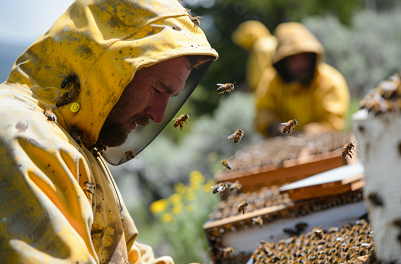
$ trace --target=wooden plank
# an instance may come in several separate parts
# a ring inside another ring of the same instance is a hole
[[[364,177],[364,173],[359,173],[361,174],[358,174],[354,176],[347,178],[343,180],[342,179],[342,184],[345,185],[359,180],[363,178]]]
[[[242,192],[256,191],[263,187],[270,187],[273,185],[278,185],[280,186],[286,183],[291,183],[322,172],[342,166],[346,164],[337,153],[333,152],[317,155],[315,158],[301,161],[290,161],[293,163],[287,163],[286,166],[280,167],[272,165],[257,167],[253,169],[227,173],[216,175],[216,179],[219,183],[223,181],[234,182],[237,180],[242,184]]]
[[[244,215],[242,214],[232,216],[218,220],[207,222],[203,225],[203,229],[205,230],[217,227],[221,227],[225,225],[250,219],[258,216],[268,214],[277,211],[279,211],[287,207],[286,205],[279,205],[277,206],[273,206],[260,209],[250,212],[245,213]]]

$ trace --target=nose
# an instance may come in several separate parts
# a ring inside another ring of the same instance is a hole
[[[145,110],[145,114],[154,122],[158,124],[159,124],[163,121],[165,112],[169,98],[169,97],[165,98],[160,98],[156,100],[153,100],[153,101],[150,106],[148,106]]]

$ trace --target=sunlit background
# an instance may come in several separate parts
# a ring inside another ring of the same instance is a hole
[[[138,241],[150,244],[158,255],[171,254],[177,263],[208,262],[208,248],[202,227],[213,207],[220,199],[210,192],[214,174],[221,169],[220,160],[232,156],[247,144],[258,141],[260,137],[253,129],[254,108],[253,97],[245,81],[246,52],[232,42],[231,34],[242,21],[259,20],[272,32],[280,22],[297,21],[304,23],[323,45],[326,53],[326,62],[338,69],[346,78],[351,94],[350,115],[358,109],[357,103],[364,94],[400,68],[401,50],[401,0],[337,0],[333,1],[313,0],[298,1],[290,0],[183,0],[182,4],[191,10],[193,16],[202,16],[201,25],[211,44],[221,56],[212,66],[199,86],[179,114],[191,112],[191,119],[181,132],[170,124],[152,144],[134,160],[117,167],[110,166],[113,174],[139,231]],[[16,0],[2,2],[0,12],[0,81],[5,81],[15,60],[36,38],[48,30],[52,24],[71,4],[70,0]],[[235,91],[223,98],[216,95],[216,83],[235,82],[239,85]],[[238,128],[246,129],[243,145],[235,145],[226,138]],[[346,130],[351,131],[351,123],[349,117]]]

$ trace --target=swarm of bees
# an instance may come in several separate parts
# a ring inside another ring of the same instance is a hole
[[[62,106],[71,102],[75,97],[79,95],[81,88],[79,83],[77,83],[76,76],[74,75],[70,75],[66,77],[65,77],[61,83],[60,87],[63,88],[67,88],[71,86],[71,88],[61,96],[54,99],[53,100],[53,101],[57,100],[56,105],[58,107]]]
[[[86,147],[88,146],[88,142],[83,132],[79,130],[75,127],[72,127],[71,131],[70,129],[70,135],[76,142],[76,143],[80,145],[82,142],[82,145]]]
[[[226,182],[222,182],[218,184],[211,187],[213,190],[213,194],[220,192],[220,195],[223,196],[224,191],[229,187],[230,187],[230,191],[239,191],[242,187],[242,185],[238,182],[240,181],[236,181],[235,183]]]
[[[249,204],[247,201],[245,201],[241,202],[238,206],[238,213],[239,213],[243,212],[241,213],[245,214],[247,207]]]
[[[45,109],[43,113],[46,116],[49,121],[54,121],[52,122],[57,123],[57,116],[53,113],[51,109]]]
[[[365,263],[369,256],[375,252],[375,244],[373,240],[373,232],[371,226],[363,220],[358,220],[354,226],[347,224],[341,229],[334,227],[330,228],[328,232],[316,227],[313,231],[298,236],[294,236],[286,240],[281,240],[276,243],[270,242],[262,241],[259,247],[253,253],[248,263],[254,264],[271,263],[303,263],[307,264],[320,263],[335,264],[346,263]]]
[[[187,124],[186,120],[190,121],[189,113],[187,114],[183,114],[178,117],[174,123],[174,127],[176,128],[176,127],[180,126],[180,132],[182,131],[183,127],[183,123]]]
[[[346,159],[347,155],[352,159],[352,155],[350,154],[354,154],[353,151],[355,146],[354,144],[358,143],[355,141],[351,142],[350,142],[344,145],[345,146],[341,148],[338,150],[342,150],[342,151],[341,155],[342,159]]]
[[[222,94],[222,97],[224,97],[226,93],[229,93],[234,90],[234,86],[235,82],[234,83],[230,83],[220,84],[222,83],[216,84],[219,86],[216,91],[217,94]]]
[[[242,139],[244,136],[244,131],[241,129],[239,129],[235,131],[236,132],[227,137],[229,138],[228,139],[234,138],[233,139],[234,144],[237,144],[239,141],[242,145]]]
[[[281,123],[281,125],[284,125],[282,132],[284,134],[288,134],[294,129],[297,124],[298,126],[298,119],[292,119],[285,123]]]

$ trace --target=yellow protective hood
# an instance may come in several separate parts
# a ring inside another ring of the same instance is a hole
[[[260,22],[255,20],[252,20],[241,23],[233,33],[231,37],[233,42],[242,48],[247,51],[251,50],[254,44],[257,40],[271,36],[272,38],[274,38],[270,33],[270,31]]]
[[[17,59],[8,78],[7,82],[25,84],[31,89],[41,108],[51,108],[58,118],[58,122],[65,130],[70,131],[71,127],[75,126],[84,133],[88,140],[88,146],[93,145],[97,140],[104,122],[125,88],[134,77],[137,70],[143,67],[176,57],[187,55],[208,55],[218,58],[217,52],[211,48],[203,32],[190,19],[189,15],[177,0],[144,0],[140,1],[130,0],[124,1],[102,0],[77,0],[69,8],[54,24],[45,34],[40,37]],[[59,86],[63,79],[70,74],[75,74],[78,78],[81,85],[81,91],[78,97],[68,104],[57,108],[54,99],[67,91]],[[79,111],[73,112],[70,108],[73,103],[78,103],[80,107]]]
[[[278,25],[275,31],[275,36],[277,37],[278,43],[275,54],[273,56],[272,61],[273,65],[286,57],[297,54],[302,53],[316,53],[317,64],[324,61],[324,50],[322,46],[318,40],[314,36],[303,24],[295,22],[289,22]]]

